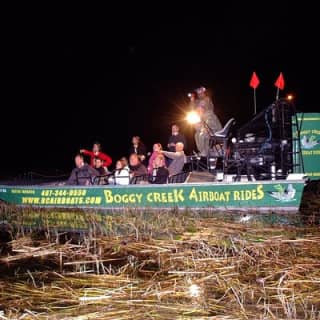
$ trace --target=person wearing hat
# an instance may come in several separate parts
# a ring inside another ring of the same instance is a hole
[[[195,109],[196,105],[197,97],[197,92],[195,91],[191,91],[193,92],[189,92],[188,95],[189,101],[189,105],[188,103],[190,111],[193,111]]]
[[[197,94],[197,98],[195,102],[195,110],[198,114],[201,120],[195,127],[195,142],[198,150],[201,157],[207,157],[209,152],[210,146],[210,138],[214,133],[222,128],[221,122],[217,116],[214,112],[214,106],[212,101],[207,92],[206,87],[201,87],[196,90]]]
[[[196,89],[197,97],[195,104],[196,106],[201,107],[205,109],[205,111],[210,111],[214,112],[214,105],[208,93],[206,88],[202,86],[202,87]]]

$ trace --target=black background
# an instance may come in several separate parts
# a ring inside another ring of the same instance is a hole
[[[184,121],[188,91],[204,85],[212,95],[216,111],[223,124],[231,117],[235,117],[238,124],[248,122],[254,113],[253,90],[248,84],[254,70],[261,81],[256,91],[258,111],[266,107],[275,100],[276,94],[275,82],[280,72],[284,74],[285,86],[279,97],[285,97],[289,92],[294,95],[297,109],[304,112],[319,111],[317,92],[319,64],[318,26],[315,8],[294,5],[288,1],[248,2],[231,1],[223,3],[182,3],[176,6],[153,3],[149,6],[121,3],[116,6],[80,4],[53,6],[27,6],[2,9],[5,20],[3,31],[3,89],[1,115],[1,175],[17,174],[31,170],[56,170],[68,172],[74,167],[74,155],[82,148],[90,149],[94,140],[100,140],[104,149],[114,160],[128,153],[132,135],[140,135],[150,150],[156,141],[166,145],[173,121],[179,123],[189,142],[188,153],[194,148],[193,131]]]

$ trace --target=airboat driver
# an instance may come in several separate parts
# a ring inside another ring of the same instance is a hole
[[[207,157],[209,152],[210,146],[210,137],[217,131],[222,129],[222,126],[220,120],[214,112],[214,106],[212,101],[204,87],[199,87],[201,88],[196,89],[197,97],[195,101],[195,110],[200,118],[200,122],[195,124],[195,142],[198,150],[201,157]]]

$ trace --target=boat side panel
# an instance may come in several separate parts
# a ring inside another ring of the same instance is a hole
[[[258,182],[241,183],[199,184],[142,185],[113,187],[103,186],[78,187],[62,186],[47,187],[23,186],[0,186],[0,200],[17,205],[41,207],[82,208],[102,208],[106,209],[129,208],[170,208],[174,207],[183,208],[223,208],[227,209],[238,208],[299,208],[304,187],[304,181],[290,181],[282,180],[270,183]]]

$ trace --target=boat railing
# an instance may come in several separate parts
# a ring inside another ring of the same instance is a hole
[[[121,184],[116,181],[123,180],[121,181],[126,180],[129,182],[126,184],[137,184],[145,182],[148,182],[150,177],[146,174],[141,175],[137,175],[132,177],[129,175],[117,176],[117,177],[112,173],[107,173],[109,174],[95,176],[92,180],[92,184],[95,185],[112,185]]]
[[[115,176],[114,175],[113,173],[105,173],[107,174],[95,176],[92,180],[92,184],[95,185],[105,185],[110,184],[110,179]]]
[[[149,183],[150,179],[150,175],[148,174],[143,174],[141,175],[135,175],[130,178],[130,184],[140,184]]]
[[[188,177],[189,177],[191,172],[189,171],[182,171],[182,172],[169,176],[168,181],[169,184],[174,183],[182,183],[186,182]]]
[[[23,172],[23,173],[6,180],[5,179],[5,184],[12,185],[27,185],[25,186],[32,185],[55,184],[59,182],[65,181],[69,176],[71,174],[67,173],[62,173],[57,170],[53,173],[49,173],[51,174],[34,171]]]
[[[137,175],[130,177],[129,175],[127,176],[123,176],[117,178],[120,179],[118,178],[124,179],[128,179],[130,185],[135,184],[145,184],[152,183],[152,175],[147,174],[143,174],[141,175]],[[118,184],[114,178],[114,174],[112,173],[108,173],[108,174],[96,176],[92,179],[92,185],[106,185],[110,184],[111,185]],[[186,182],[191,172],[189,170],[185,170],[181,172],[168,177],[167,182],[168,184],[177,183],[182,183]]]

